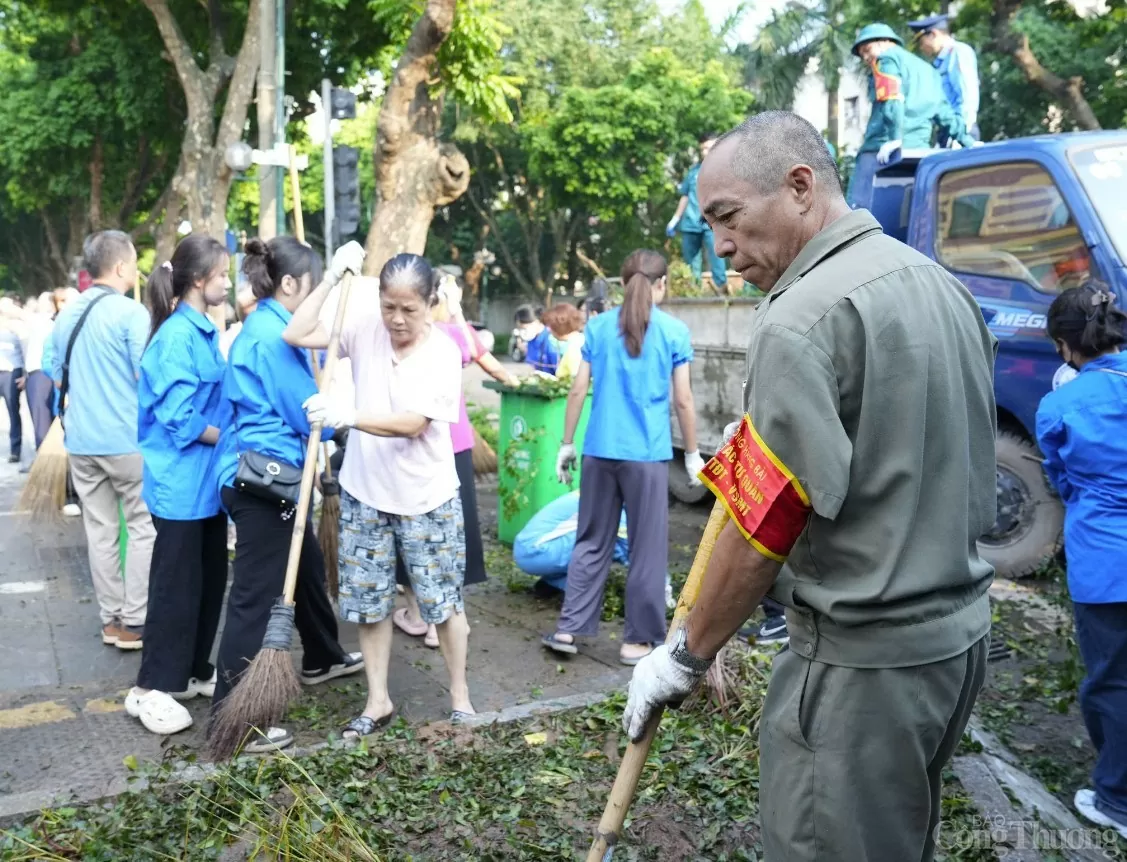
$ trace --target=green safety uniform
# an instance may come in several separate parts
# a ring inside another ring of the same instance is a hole
[[[991,615],[988,594],[994,569],[978,555],[976,540],[995,522],[995,403],[992,377],[996,345],[970,292],[941,266],[883,233],[868,211],[857,210],[831,224],[810,241],[755,312],[743,393],[747,417],[768,459],[795,482],[807,512],[770,595],[785,606],[791,646],[776,657],[760,722],[762,838],[767,862],[918,862],[931,859],[940,811],[942,769],[956,750],[984,677]]]
[[[975,143],[960,115],[955,113],[945,95],[940,75],[933,66],[899,45],[892,44],[874,63],[869,78],[868,91],[872,112],[859,153],[876,152],[888,141],[901,140],[903,149],[926,149],[932,146],[933,124],[965,148]]]

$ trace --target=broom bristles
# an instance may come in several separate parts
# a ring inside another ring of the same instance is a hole
[[[259,728],[264,734],[268,728],[280,724],[291,701],[298,697],[302,688],[288,650],[262,648],[251,662],[232,691],[219,705],[210,727],[209,744],[212,757],[216,760],[225,760],[233,757]]]
[[[38,518],[57,519],[61,518],[61,509],[65,505],[68,470],[68,458],[64,443],[64,432],[60,421],[57,417],[52,423],[47,434],[38,450],[17,505],[19,511],[28,512]]]
[[[472,450],[473,467],[476,475],[485,475],[496,473],[498,469],[498,458],[496,453],[474,427],[474,446]]]
[[[324,560],[328,596],[335,602],[339,597],[339,529],[340,507],[339,495],[332,494],[323,496],[320,523],[318,529],[318,538]]]

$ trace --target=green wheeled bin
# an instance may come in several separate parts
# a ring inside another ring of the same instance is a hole
[[[579,469],[572,472],[572,486],[562,485],[556,477],[556,460],[563,436],[567,395],[549,393],[531,384],[515,389],[488,380],[485,386],[501,393],[498,492],[498,537],[501,542],[511,545],[520,531],[541,508],[578,487]],[[588,394],[573,443],[581,454],[592,399]]]

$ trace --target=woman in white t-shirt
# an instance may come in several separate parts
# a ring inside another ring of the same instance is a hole
[[[346,737],[367,735],[389,722],[395,711],[387,687],[395,596],[396,551],[402,556],[425,623],[436,625],[441,648],[449,670],[453,722],[474,714],[466,680],[467,626],[462,595],[465,567],[464,521],[449,425],[457,421],[461,383],[461,354],[454,342],[427,320],[437,286],[430,265],[419,255],[401,254],[386,262],[379,279],[354,279],[353,296],[340,342],[341,356],[350,358],[355,386],[355,401],[336,394],[316,395],[305,404],[310,422],[321,422],[327,428],[353,427],[341,472],[340,617],[357,624],[370,687],[366,710],[343,729]],[[328,346],[329,337],[319,315],[331,288],[321,286],[298,308],[283,337],[291,345],[316,349]],[[378,287],[379,308],[370,302]]]

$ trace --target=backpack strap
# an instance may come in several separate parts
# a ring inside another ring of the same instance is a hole
[[[61,369],[61,380],[59,398],[59,413],[60,423],[64,418],[69,388],[69,367],[72,354],[77,338],[93,308],[101,301],[114,293],[111,289],[101,285],[93,285],[90,290],[98,289],[102,292],[91,300],[79,318],[69,337]]]

